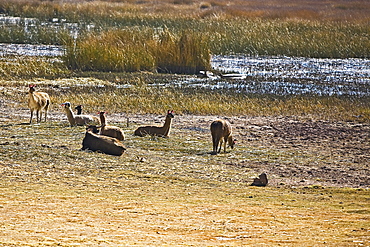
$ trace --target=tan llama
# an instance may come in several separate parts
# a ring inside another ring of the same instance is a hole
[[[162,127],[156,126],[142,126],[136,129],[134,133],[134,135],[139,136],[144,136],[148,135],[155,136],[164,137],[168,137],[170,132],[172,120],[174,117],[173,113],[174,113],[173,109],[172,111],[168,110],[165,120],[165,122],[163,126]]]
[[[124,133],[122,129],[116,126],[106,125],[106,121],[105,112],[101,112],[99,113],[100,117],[101,126],[98,127],[96,127],[101,129],[100,132],[101,136],[102,135],[113,137],[121,141],[125,139],[125,137]]]
[[[42,112],[44,109],[45,120],[46,122],[47,116],[47,112],[51,102],[50,103],[50,98],[48,94],[44,92],[36,92],[35,87],[37,86],[35,85],[29,85],[29,91],[28,106],[31,112],[30,120],[30,124],[32,123],[33,113],[35,110],[36,112],[36,119],[38,123],[41,122],[42,116]]]
[[[226,152],[226,148],[227,142],[232,149],[237,141],[233,139],[232,134],[232,128],[230,123],[226,120],[223,120],[219,119],[212,122],[210,127],[211,131],[213,147],[213,151],[212,154],[216,154],[221,152],[222,143],[224,143],[224,152]]]

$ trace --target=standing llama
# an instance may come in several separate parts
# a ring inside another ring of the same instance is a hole
[[[45,121],[46,123],[47,116],[47,112],[51,102],[50,103],[50,98],[48,94],[44,92],[36,92],[35,87],[37,86],[35,85],[29,85],[29,91],[28,106],[31,112],[30,120],[30,124],[32,123],[33,113],[35,110],[36,112],[36,120],[38,123],[41,122],[42,116],[42,112],[44,109],[45,113]]]
[[[232,134],[232,128],[230,123],[226,120],[223,120],[219,119],[212,122],[210,127],[211,131],[213,147],[213,151],[212,154],[216,154],[221,152],[222,143],[224,143],[224,152],[226,152],[226,148],[227,142],[232,149],[237,141],[233,139]],[[219,150],[218,148],[219,145]]]

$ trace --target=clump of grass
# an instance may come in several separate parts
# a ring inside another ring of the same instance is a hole
[[[69,71],[65,65],[59,60],[49,58],[18,56],[12,57],[7,57],[0,60],[0,77],[4,79],[24,78],[51,78],[67,76],[71,76],[71,71]]]
[[[202,36],[197,33],[183,33],[179,35],[174,34],[165,29],[158,33],[151,29],[139,29],[133,28],[131,29],[106,31],[99,34],[90,34],[85,38],[81,38],[75,43],[68,43],[66,54],[64,58],[66,65],[72,69],[86,71],[90,70],[94,71],[129,72],[142,70],[175,73],[195,73],[201,70],[207,70],[211,68],[210,61],[210,52],[206,41]]]
[[[210,43],[211,49],[214,54],[223,54],[238,53],[252,55],[283,55],[297,57],[339,58],[344,57],[369,57],[370,44],[366,35],[370,32],[370,26],[352,23],[325,23],[317,21],[287,20],[239,20],[228,20],[221,25],[217,21],[213,22],[209,22],[209,26],[205,29],[209,34]]]

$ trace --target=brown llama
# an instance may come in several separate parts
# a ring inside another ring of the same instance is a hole
[[[174,113],[173,109],[172,111],[168,110],[165,120],[165,122],[163,126],[162,127],[156,126],[142,126],[136,129],[134,133],[134,135],[139,136],[144,136],[148,135],[155,136],[164,137],[168,137],[170,132],[172,120],[174,117],[173,113]]]
[[[224,143],[224,152],[226,152],[226,148],[227,142],[232,149],[237,141],[233,139],[232,134],[232,128],[230,123],[226,120],[223,120],[219,119],[212,122],[210,127],[211,131],[213,147],[213,151],[212,154],[216,154],[221,152],[222,143]]]

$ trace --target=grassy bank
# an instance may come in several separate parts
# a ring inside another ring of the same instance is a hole
[[[48,92],[52,98],[52,102],[57,105],[68,100],[74,105],[81,104],[85,105],[88,111],[97,111],[104,110],[114,113],[124,112],[129,114],[142,113],[161,114],[168,109],[173,109],[179,114],[234,116],[246,115],[251,116],[298,116],[317,119],[365,122],[370,122],[370,102],[367,97],[313,96],[282,96],[251,94],[243,94],[230,90],[212,90],[197,88],[175,87],[176,86],[162,87],[172,80],[178,80],[181,76],[144,73],[132,73],[128,74],[105,74],[106,78],[98,79],[94,77],[46,80],[40,81],[29,80],[1,81],[0,84],[6,88],[3,93],[5,98],[14,102],[24,102],[24,94],[27,90],[27,83],[39,83],[39,88]],[[104,73],[99,75],[104,78]]]

